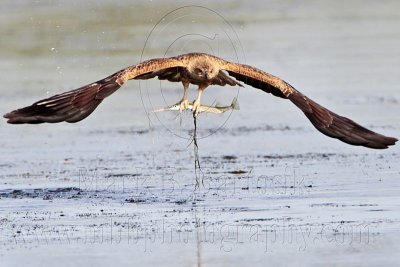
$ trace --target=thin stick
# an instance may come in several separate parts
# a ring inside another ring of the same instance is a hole
[[[195,166],[196,185],[195,188],[196,189],[200,186],[198,173],[202,174],[202,170],[201,169],[199,155],[198,151],[197,134],[197,117],[195,113],[193,113],[194,123],[193,143],[194,144]],[[203,177],[201,177],[201,183],[204,185]]]

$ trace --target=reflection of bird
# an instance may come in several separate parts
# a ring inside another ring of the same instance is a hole
[[[44,99],[24,108],[18,109],[3,116],[8,119],[8,123],[18,124],[25,123],[40,123],[47,122],[52,123],[64,121],[72,123],[80,121],[90,115],[103,100],[118,89],[127,81],[131,79],[148,79],[158,76],[158,79],[174,82],[182,82],[184,90],[183,99],[179,102],[180,110],[186,109],[189,103],[187,96],[188,88],[190,83],[198,85],[198,95],[193,104],[193,111],[196,115],[199,109],[201,96],[204,90],[210,85],[221,85],[242,86],[238,81],[242,82],[278,97],[288,99],[301,109],[314,126],[321,132],[327,136],[339,139],[345,143],[373,148],[382,149],[395,144],[397,139],[376,133],[361,126],[349,119],[336,114],[323,107],[310,99],[279,78],[251,66],[229,62],[211,55],[200,53],[191,53],[169,58],[152,59],[119,71],[108,77],[80,88]]]

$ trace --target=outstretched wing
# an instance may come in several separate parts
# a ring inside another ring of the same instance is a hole
[[[137,65],[132,66],[119,71],[101,80],[84,86],[77,89],[56,95],[36,102],[30,106],[15,110],[3,116],[9,120],[7,122],[13,124],[21,124],[26,123],[35,124],[47,122],[52,123],[65,121],[70,123],[74,123],[84,119],[91,114],[102,101],[121,87],[128,79],[134,79],[139,76],[156,70],[174,67],[183,67],[185,62],[176,58],[162,58],[145,61]]]
[[[339,115],[325,108],[307,97],[279,78],[253,67],[247,65],[225,62],[222,68],[238,80],[261,90],[279,97],[291,100],[297,107],[301,109],[314,126],[321,132],[329,137],[336,138],[348,144],[378,149],[383,149],[395,144],[398,139],[391,137],[387,137],[367,129],[364,127],[347,118]]]

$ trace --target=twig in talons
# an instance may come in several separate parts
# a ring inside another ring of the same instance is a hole
[[[221,114],[226,112],[230,110],[236,110],[240,109],[236,98],[234,98],[231,104],[227,106],[223,106],[217,103],[217,104],[213,106],[201,105],[196,106],[194,102],[188,104],[183,111],[180,104],[180,103],[175,104],[171,106],[159,109],[153,110],[152,112],[177,111],[181,112],[187,110],[192,111],[194,122],[194,130],[191,142],[188,146],[193,142],[194,147],[195,165],[195,174],[196,180],[195,191],[200,185],[200,179],[199,174],[201,177],[201,183],[204,187],[204,176],[200,164],[200,159],[198,151],[197,134],[197,116],[202,113],[208,113]]]

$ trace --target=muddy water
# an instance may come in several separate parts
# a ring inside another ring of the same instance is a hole
[[[377,151],[347,145],[319,134],[296,108],[284,101],[250,88],[209,88],[204,100],[208,105],[219,101],[227,105],[237,95],[241,110],[221,115],[201,115],[198,122],[198,140],[201,171],[195,171],[193,144],[190,139],[194,123],[190,115],[162,114],[157,117],[148,111],[176,102],[181,96],[180,85],[152,81],[140,83],[133,81],[103,103],[92,116],[77,124],[11,126],[2,121],[0,129],[0,255],[2,266],[95,265],[233,266],[264,265],[287,266],[294,262],[299,266],[395,266],[399,260],[400,180],[399,147]],[[399,115],[400,89],[398,84],[400,69],[400,5],[395,1],[366,2],[362,1],[337,1],[328,4],[318,1],[243,3],[238,1],[206,2],[203,8],[183,8],[167,13],[191,2],[129,1],[71,1],[67,3],[52,1],[3,1],[0,5],[0,41],[1,113],[29,104],[38,99],[100,79],[121,68],[149,58],[195,51],[203,51],[256,66],[283,78],[307,95],[333,110],[350,117],[373,130],[399,137],[400,122]],[[203,181],[197,188],[196,179]]]

